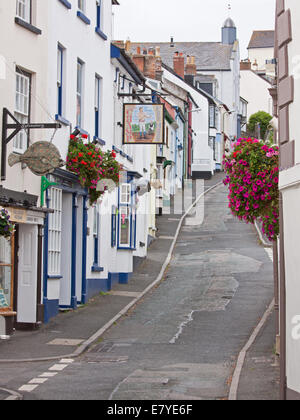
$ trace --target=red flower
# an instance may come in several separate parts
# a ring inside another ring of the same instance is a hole
[[[75,135],[71,135],[70,138],[71,139],[75,139],[77,137]]]
[[[88,139],[88,135],[86,134],[82,134],[82,138],[87,139]]]
[[[117,154],[113,151],[111,154],[112,157],[115,158],[117,157]]]
[[[79,157],[83,157],[83,153],[79,153],[78,155]]]

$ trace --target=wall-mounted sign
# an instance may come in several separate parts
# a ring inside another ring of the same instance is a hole
[[[11,208],[9,208],[10,220],[15,223],[27,223],[27,211],[23,209]]]
[[[123,139],[123,144],[164,144],[164,105],[160,104],[124,104]]]

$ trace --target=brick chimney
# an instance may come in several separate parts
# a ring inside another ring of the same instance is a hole
[[[188,75],[196,76],[197,74],[197,67],[195,61],[195,56],[188,56],[187,59],[187,63],[185,71],[185,74]]]
[[[155,79],[159,81],[162,81],[163,72],[162,65],[162,59],[160,53],[160,47],[156,47],[155,50],[156,63],[155,64]]]
[[[130,54],[131,50],[131,41],[128,39],[125,44],[125,50],[127,54]]]
[[[246,70],[251,70],[252,66],[251,62],[248,58],[248,60],[242,61],[240,63],[240,69],[241,71]]]
[[[135,54],[132,55],[132,59],[135,64],[142,73],[144,73],[145,69],[145,55],[141,53],[141,48],[142,47],[138,46]]]
[[[155,79],[156,75],[156,61],[155,50],[152,46],[150,49],[149,47],[148,53],[145,57],[145,66],[144,73],[146,77],[151,79]]]
[[[163,72],[162,67],[162,60],[160,54],[160,48],[158,47],[154,48],[154,47],[149,48],[149,50],[144,49],[142,53],[141,46],[138,46],[135,54],[131,56],[133,61],[141,72],[147,77],[153,79],[161,81]]]
[[[185,59],[183,53],[175,52],[173,59],[173,64],[175,73],[183,79],[184,79],[185,73]]]

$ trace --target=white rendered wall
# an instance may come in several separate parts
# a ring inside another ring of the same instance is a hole
[[[249,49],[248,50],[248,57],[251,62],[253,71],[254,70],[260,70],[264,71],[266,68],[266,60],[272,60],[274,57],[274,48],[253,48]],[[259,67],[254,67],[253,65],[255,61],[257,62],[258,66]]]
[[[251,115],[259,111],[264,111],[272,115],[273,109],[272,99],[270,95],[269,90],[272,85],[251,70],[243,70],[240,72],[241,76],[241,96],[248,101],[248,122]]]
[[[300,393],[300,339],[298,335],[299,330],[294,330],[299,326],[300,314],[299,255],[299,247],[300,225],[299,220],[300,198],[300,173],[299,169],[300,157],[300,148],[299,137],[300,133],[299,122],[300,90],[300,74],[299,65],[300,61],[299,54],[300,30],[299,24],[300,14],[299,2],[296,0],[286,0],[285,4],[286,10],[290,8],[292,19],[292,32],[293,38],[292,42],[288,44],[288,50],[290,74],[294,76],[295,85],[294,94],[294,101],[289,107],[290,140],[295,140],[295,160],[296,166],[280,173],[280,189],[283,194],[284,218],[284,233],[286,281],[286,330],[287,344],[286,348],[287,366],[287,385],[289,389]]]
[[[13,115],[15,110],[16,75],[15,70],[17,65],[27,72],[32,73],[32,90],[31,113],[31,122],[45,123],[53,122],[48,114],[47,99],[47,90],[45,80],[45,74],[47,74],[47,65],[48,61],[47,52],[47,45],[45,35],[47,24],[47,11],[41,1],[33,2],[34,8],[34,19],[33,24],[42,30],[42,35],[37,35],[20,26],[15,23],[16,9],[16,2],[12,1],[0,0],[1,25],[0,32],[1,43],[0,44],[0,56],[2,56],[2,66],[5,70],[4,77],[0,79],[0,125],[2,128],[2,110],[5,106]],[[40,196],[40,177],[35,176],[28,168],[22,169],[21,165],[17,164],[11,168],[7,164],[6,179],[2,184],[4,188],[22,192],[26,190],[30,194]],[[32,130],[30,134],[30,144],[36,141],[44,140],[50,133],[45,130]],[[13,150],[13,140],[8,144],[7,151],[7,157]]]

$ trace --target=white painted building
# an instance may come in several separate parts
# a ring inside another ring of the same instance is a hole
[[[278,295],[280,320],[279,325],[280,345],[280,397],[284,400],[300,400],[300,320],[299,245],[300,225],[298,216],[300,205],[299,187],[300,183],[300,146],[299,137],[300,133],[299,120],[300,94],[300,81],[297,69],[295,57],[299,57],[300,29],[299,25],[300,13],[300,3],[296,0],[276,1],[276,34],[275,55],[278,60],[278,83],[277,87],[278,99],[276,115],[279,119],[280,169],[279,186],[282,205],[280,211],[281,224],[280,229],[280,255],[279,286]]]
[[[274,30],[265,30],[263,31],[253,31],[253,33],[248,46],[248,58],[251,63],[252,70],[262,72],[266,72],[267,63],[272,61],[274,58],[274,50],[275,34]]]
[[[248,121],[251,116],[259,111],[264,111],[272,115],[273,109],[273,102],[269,92],[269,90],[272,86],[270,82],[266,78],[262,76],[250,69],[243,69],[243,66],[240,73],[241,80],[240,78],[241,95],[248,103]]]
[[[14,325],[35,324],[42,320],[42,228],[46,214],[40,209],[40,200],[41,180],[31,172],[25,164],[19,163],[10,168],[7,157],[13,152],[21,155],[35,142],[51,136],[52,130],[26,130],[22,129],[16,136],[12,137],[6,147],[4,138],[9,138],[13,131],[8,129],[6,135],[2,130],[1,149],[0,207],[6,208],[11,216],[11,220],[16,223],[16,231],[14,239],[9,242],[0,237],[0,292],[3,298],[0,308],[0,317],[6,322],[0,324],[6,325],[5,331],[0,329],[0,335],[11,332]],[[48,61],[47,52],[47,41],[45,37],[45,31],[47,27],[47,11],[41,3],[36,1],[14,0],[9,2],[0,0],[0,34],[1,40],[0,51],[1,63],[0,86],[0,125],[2,129],[5,122],[9,124],[16,124],[14,118],[22,124],[37,123],[54,123],[47,109],[47,86],[45,82]],[[9,113],[6,119],[5,108]],[[17,248],[19,251],[17,259]]]
[[[18,322],[32,324],[42,321],[46,322],[62,309],[76,308],[80,304],[85,304],[92,295],[109,290],[114,282],[127,283],[134,270],[134,257],[138,259],[146,257],[149,238],[155,235],[155,202],[153,192],[138,196],[136,186],[139,179],[143,178],[150,183],[156,176],[156,146],[122,146],[123,101],[118,94],[143,89],[144,79],[132,62],[116,47],[112,46],[112,7],[119,3],[115,0],[103,0],[99,2],[71,0],[35,1],[17,0],[1,8],[7,12],[0,28],[9,41],[1,49],[1,92],[6,93],[0,97],[1,108],[8,108],[19,121],[60,124],[62,128],[32,132],[29,141],[24,132],[8,145],[7,156],[11,151],[24,153],[33,141],[40,140],[51,141],[58,149],[64,162],[67,157],[70,134],[83,134],[105,151],[114,149],[118,160],[127,169],[121,180],[120,188],[108,193],[95,205],[90,205],[87,190],[80,185],[76,175],[60,167],[46,177],[51,184],[45,194],[45,205],[43,209],[36,208],[40,205],[41,178],[34,175],[23,165],[19,164],[11,168],[7,165],[0,192],[1,205],[12,190],[15,199],[31,202],[30,208],[12,214],[20,219],[17,238],[24,249],[32,250],[30,268],[32,274],[30,278],[31,294],[28,296],[28,280],[22,280],[23,263],[19,263],[18,300],[10,303],[11,315],[17,309]],[[1,272],[1,281],[8,295],[16,281],[12,278],[7,288]],[[12,262],[7,259],[6,253],[2,258],[7,267],[13,267]],[[22,283],[26,284],[26,293],[22,293]],[[44,223],[44,241],[41,235]]]

